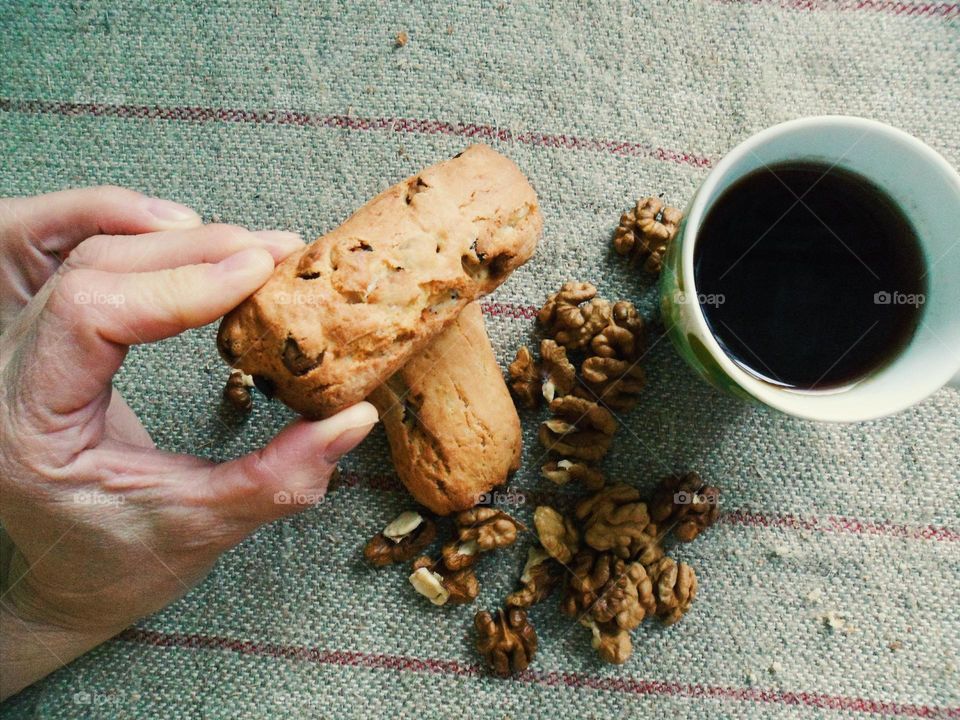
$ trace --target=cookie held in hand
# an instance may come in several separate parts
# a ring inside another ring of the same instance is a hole
[[[455,320],[465,306],[499,286],[512,271],[531,257],[543,225],[536,194],[515,163],[488,147],[475,144],[451,159],[428,168],[378,195],[339,227],[280,263],[266,284],[222,320],[217,345],[227,363],[254,377],[257,387],[310,418],[323,418],[365,398]]]

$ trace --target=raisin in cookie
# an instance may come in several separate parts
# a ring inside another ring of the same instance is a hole
[[[479,303],[472,303],[465,308],[453,324],[435,338],[384,384],[375,390],[369,399],[378,409],[388,438],[395,467],[400,478],[416,500],[437,514],[444,515],[470,508],[480,502],[480,496],[505,481],[508,474],[519,466],[521,446],[520,420],[486,333]]]
[[[365,398],[451,323],[468,303],[493,290],[533,254],[542,226],[536,194],[518,167],[510,160],[484,145],[473,145],[451,159],[428,168],[376,196],[339,227],[279,264],[266,284],[222,320],[217,341],[221,355],[233,367],[253,376],[258,387],[306,416],[320,419]]]

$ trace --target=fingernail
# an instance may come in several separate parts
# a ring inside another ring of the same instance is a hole
[[[354,448],[364,439],[378,420],[376,410],[368,403],[364,402],[350,408],[328,420],[342,425],[343,429],[339,433],[326,447],[324,451],[324,460],[330,464],[335,464],[340,457]]]
[[[328,445],[324,454],[324,459],[327,463],[332,464],[336,463],[341,457],[359,444],[367,435],[375,423],[372,423],[367,425],[348,429],[343,432]]]
[[[195,211],[185,206],[175,202],[158,198],[147,198],[146,203],[147,210],[159,220],[175,224],[200,223],[200,217]]]

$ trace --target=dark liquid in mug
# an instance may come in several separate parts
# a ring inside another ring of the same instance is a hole
[[[926,290],[924,257],[913,226],[887,195],[865,178],[848,171],[813,162],[779,164],[749,174],[726,190],[713,205],[702,226],[695,249],[695,279],[706,320],[725,352],[749,373],[781,386],[808,389],[836,388],[853,383],[886,365],[908,345],[919,324]]]

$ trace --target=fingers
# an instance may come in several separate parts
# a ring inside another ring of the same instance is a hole
[[[372,404],[361,402],[329,418],[319,421],[297,420],[286,428],[261,450],[233,461],[216,466],[210,470],[208,481],[204,487],[206,501],[216,506],[224,521],[237,524],[248,531],[259,525],[316,503],[324,497],[330,476],[339,458],[362,441],[379,418]]]
[[[229,225],[213,224],[181,231],[164,231],[134,236],[98,235],[83,241],[71,253],[66,262],[67,268],[91,268],[111,272],[143,272],[201,263],[215,263],[242,250],[258,247],[268,251],[277,263],[291,253],[303,247],[303,242],[298,234],[280,231],[263,231],[251,232],[243,228]]]
[[[135,191],[113,186],[101,186],[61,191],[38,196],[0,200],[0,237],[6,242],[22,241],[47,253],[63,257],[77,244],[89,237],[100,234],[135,234],[195,227],[201,224],[201,218],[191,209],[171,201],[147,196]]]
[[[234,254],[215,264],[200,264],[136,274],[115,274],[99,270],[79,269],[66,272],[56,283],[38,318],[34,338],[25,356],[18,359],[20,370],[18,385],[37,413],[69,414],[97,400],[109,399],[110,382],[130,345],[157,341],[212,322],[237,305],[265,282],[274,269],[273,257],[263,248],[251,248]]]

